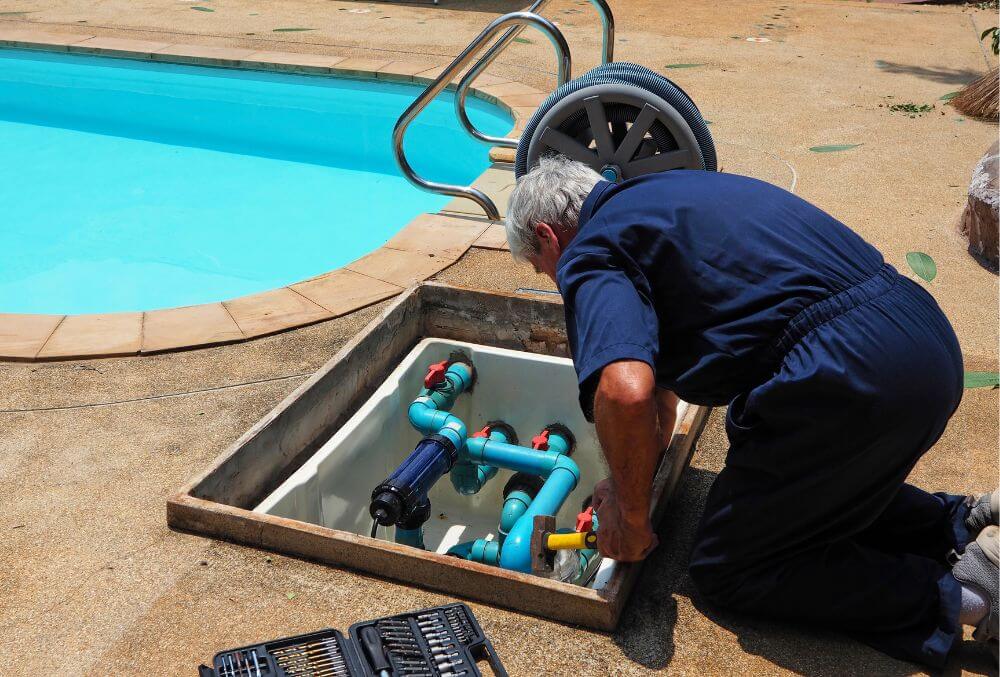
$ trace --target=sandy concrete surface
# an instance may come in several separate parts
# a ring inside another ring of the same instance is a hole
[[[358,620],[447,601],[445,597],[366,576],[167,530],[163,501],[326,360],[379,310],[377,306],[337,320],[244,344],[150,357],[39,364],[0,364],[0,475],[8,492],[0,503],[0,670],[5,674],[127,674],[145,665],[158,674],[193,675],[195,666],[227,646],[329,626],[345,629]],[[677,80],[698,103],[719,143],[722,164],[789,186],[857,229],[903,271],[907,251],[925,251],[936,259],[940,274],[927,287],[953,319],[969,369],[997,370],[997,278],[972,261],[954,232],[972,168],[996,135],[996,126],[964,119],[938,100],[988,67],[977,34],[995,23],[995,11],[841,2],[684,3],[678,0],[618,0],[618,59],[643,62]],[[473,607],[513,675],[732,674],[916,674],[921,667],[893,660],[841,636],[718,612],[699,599],[685,573],[693,529],[708,487],[723,463],[726,447],[721,410],[715,412],[660,532],[662,545],[651,557],[616,633],[587,632],[474,603]],[[344,55],[422,58],[431,66],[446,63],[490,18],[528,3],[444,0],[440,6],[319,0],[180,2],[176,0],[0,0],[0,21],[56,31]],[[976,491],[997,485],[997,390],[970,390],[941,441],[916,468],[913,481],[931,490]],[[546,285],[529,271],[512,265],[504,252],[473,250],[438,279],[500,290]],[[600,42],[589,3],[554,1],[546,13],[558,19],[574,48],[578,73],[596,62]],[[543,87],[552,83],[551,60],[540,37],[503,55],[495,72]],[[955,655],[946,673],[997,674],[996,665],[981,648],[966,642]],[[897,102],[936,105],[932,112],[912,119],[887,108]],[[864,144],[841,153],[814,153],[808,148],[828,144]],[[305,32],[274,31],[278,28],[316,28]],[[191,11],[193,3],[216,11]]]

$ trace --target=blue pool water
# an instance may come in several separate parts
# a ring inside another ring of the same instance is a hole
[[[252,72],[38,52],[0,49],[0,313],[81,313],[144,310],[217,301],[284,285],[342,266],[382,244],[417,214],[440,209],[449,199],[415,189],[399,173],[391,154],[391,129],[398,115],[422,91],[416,86],[334,78]],[[406,150],[416,170],[428,178],[468,184],[488,166],[487,150],[457,128],[450,95],[439,97],[410,128]],[[504,135],[512,125],[506,112],[480,101],[470,101],[470,116],[486,132]]]

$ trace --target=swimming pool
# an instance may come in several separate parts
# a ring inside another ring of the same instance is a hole
[[[0,313],[98,313],[145,310],[219,301],[292,283],[339,267],[378,247],[418,213],[438,211],[450,199],[413,188],[399,173],[391,154],[391,129],[397,117],[422,89],[418,85],[225,69],[0,48]],[[487,150],[458,129],[450,94],[439,97],[412,126],[405,147],[412,164],[423,176],[449,182],[468,184],[488,166]],[[506,134],[513,122],[505,110],[478,100],[469,100],[470,117],[488,134]]]

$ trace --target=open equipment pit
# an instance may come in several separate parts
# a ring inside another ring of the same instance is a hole
[[[555,514],[557,527],[571,529],[594,484],[607,475],[594,430],[579,411],[575,373],[567,349],[561,302],[544,298],[499,294],[426,283],[410,289],[315,374],[214,461],[213,465],[167,502],[170,527],[371,573],[541,616],[600,629],[614,628],[641,565],[596,559],[585,574],[568,583],[497,565],[455,555],[465,543],[493,544],[494,552],[528,546],[504,541],[497,530],[506,486],[514,470],[502,468],[473,495],[461,495],[444,475],[425,492],[431,507],[421,530],[423,549],[407,544],[392,526],[380,527],[371,538],[373,492],[432,431],[418,431],[408,419],[408,409],[423,390],[428,366],[461,354],[475,366],[475,385],[455,398],[447,410],[465,424],[470,438],[488,422],[502,420],[517,433],[512,443],[527,447],[549,424],[558,423],[570,431],[576,443],[570,456],[580,477]],[[674,436],[654,479],[654,521],[661,515],[707,417],[708,408],[680,403]]]

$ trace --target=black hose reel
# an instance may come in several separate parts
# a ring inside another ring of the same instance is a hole
[[[717,165],[714,143],[706,123],[695,105],[682,89],[665,77],[637,64],[615,62],[602,65],[560,87],[548,97],[532,116],[520,138],[515,159],[515,176],[519,178],[536,165],[544,155],[558,153],[591,166],[609,181],[618,182],[645,174],[676,169],[692,169],[716,171]]]

